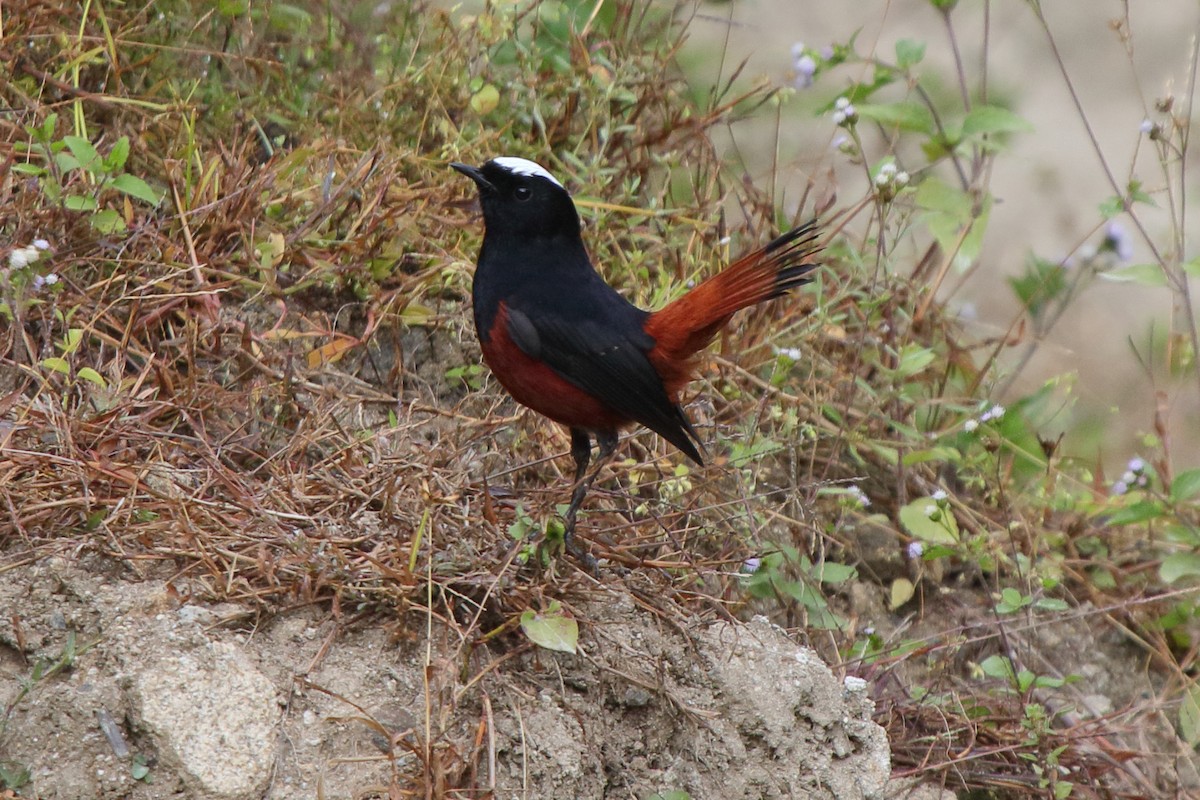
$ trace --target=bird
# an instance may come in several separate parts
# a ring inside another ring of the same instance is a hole
[[[617,448],[619,430],[639,424],[657,433],[700,467],[704,464],[702,441],[681,405],[680,394],[699,369],[698,353],[710,344],[736,311],[779,297],[810,281],[821,248],[821,224],[815,218],[786,232],[703,281],[659,310],[647,312],[628,301],[600,276],[588,255],[576,206],[565,186],[539,163],[515,156],[498,156],[477,167],[454,161],[450,166],[475,182],[485,227],[472,284],[473,318],[484,361],[494,376],[517,402],[568,428],[575,467],[573,492],[565,517],[564,546],[594,573],[596,562],[574,539],[577,515],[591,484]],[[594,436],[597,446],[596,469],[587,477]]]

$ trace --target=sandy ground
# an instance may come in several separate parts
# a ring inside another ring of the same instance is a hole
[[[1102,160],[1121,186],[1134,175],[1152,192],[1164,185],[1155,154],[1138,131],[1143,118],[1155,118],[1154,101],[1171,93],[1182,103],[1186,95],[1189,54],[1200,23],[1200,7],[1190,0],[1077,1],[1045,3],[1050,28],[1100,147],[1093,149],[1044,34],[1026,3],[992,3],[988,80],[994,96],[1014,97],[1016,108],[1037,130],[1017,138],[1012,151],[999,159],[991,185],[997,201],[984,245],[981,268],[954,298],[982,337],[1006,330],[1020,309],[1003,279],[1021,270],[1029,254],[1059,260],[1083,243],[1098,244],[1102,237],[1099,203],[1113,195]],[[1200,430],[1200,404],[1194,382],[1170,384],[1158,369],[1154,386],[1129,349],[1131,341],[1143,347],[1152,323],[1161,332],[1172,310],[1173,298],[1165,291],[1099,280],[1064,316],[1009,392],[1008,401],[1063,373],[1074,374],[1075,422],[1087,421],[1093,433],[1074,441],[1077,454],[1093,457],[1098,445],[1111,469],[1139,450],[1140,433],[1153,429],[1154,389],[1166,389],[1178,467],[1200,464],[1200,441],[1185,432]],[[953,56],[944,24],[927,0],[860,0],[851,4],[802,0],[743,0],[705,4],[693,23],[686,63],[716,79],[716,60],[708,57],[730,40],[725,75],[743,57],[748,59],[746,75],[781,83],[788,79],[791,46],[798,41],[819,48],[831,42],[846,42],[857,31],[857,51],[893,61],[895,42],[907,38],[927,43],[924,71],[952,75]],[[822,177],[832,163],[841,206],[855,202],[865,191],[864,175],[828,146],[838,132],[830,120],[799,111],[810,98],[798,98],[777,122],[768,117],[736,125],[727,138],[757,177],[769,176],[776,153],[783,173]],[[954,15],[956,38],[968,73],[977,79],[982,57],[982,3],[962,3]],[[1160,210],[1141,209],[1147,232],[1160,248],[1170,239],[1165,197],[1159,197]],[[859,75],[845,67],[811,89],[826,101]],[[1112,26],[1129,6],[1129,51]],[[1134,262],[1150,261],[1150,247],[1135,236]],[[886,154],[882,149],[869,154],[872,162]],[[1194,203],[1196,181],[1187,184]]]

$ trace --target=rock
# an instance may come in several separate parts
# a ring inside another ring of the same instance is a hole
[[[154,738],[163,764],[177,771],[194,796],[219,800],[246,800],[261,796],[269,781],[275,754],[275,729],[279,711],[274,686],[236,645],[211,640],[207,644],[180,652],[162,651],[141,663],[132,681],[131,696],[134,715]]]
[[[731,726],[746,750],[765,749],[763,760],[751,759],[744,766],[752,768],[738,776],[745,787],[740,797],[794,796],[868,799],[882,797],[890,775],[890,751],[884,730],[870,719],[874,709],[861,679],[838,680],[814,651],[796,644],[763,617],[756,617],[746,625],[718,624],[700,636],[700,652],[709,664],[708,675],[715,687],[719,719]],[[766,785],[788,786],[786,793],[773,793]]]

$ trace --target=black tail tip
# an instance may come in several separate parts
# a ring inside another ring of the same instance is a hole
[[[798,247],[816,241],[821,232],[821,222],[815,217],[801,225],[797,226],[782,234],[767,245],[764,250],[768,253],[790,246]]]

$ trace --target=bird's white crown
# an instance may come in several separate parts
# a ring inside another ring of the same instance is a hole
[[[545,168],[533,161],[519,157],[501,156],[493,159],[494,164],[506,169],[515,174],[525,176],[534,176],[543,178],[562,188],[562,184]]]

